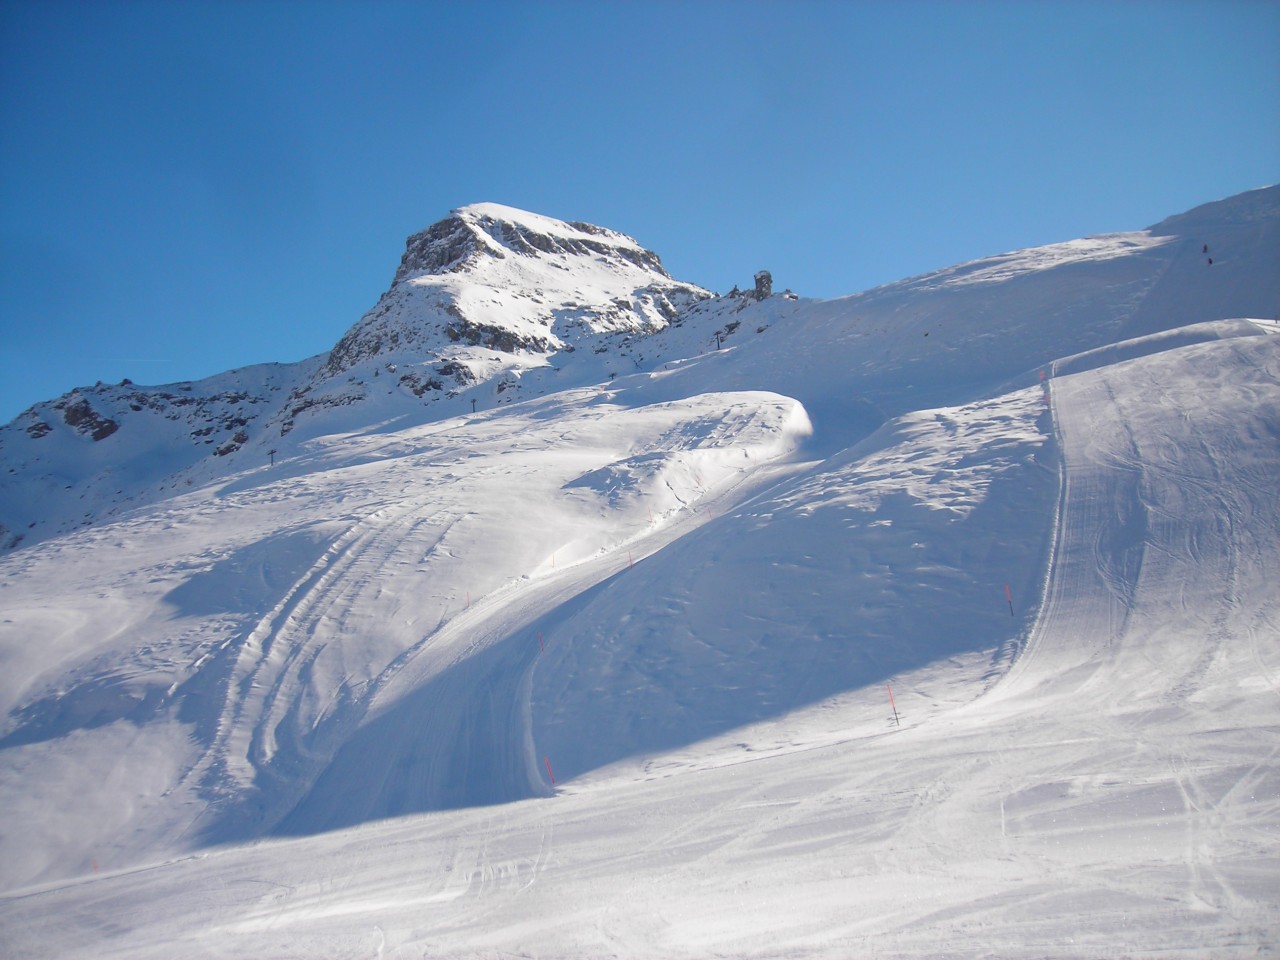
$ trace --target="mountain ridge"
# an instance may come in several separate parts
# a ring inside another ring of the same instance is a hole
[[[584,384],[678,360],[764,333],[782,317],[812,316],[823,330],[834,316],[873,312],[872,326],[936,337],[993,336],[981,290],[994,281],[1025,283],[1038,275],[1056,304],[1068,288],[1044,280],[1102,259],[1112,261],[1117,277],[1072,295],[1101,297],[1115,318],[1103,332],[1061,330],[1047,352],[1074,353],[1161,329],[1174,316],[1271,316],[1280,302],[1280,281],[1237,283],[1236,275],[1265,276],[1265,254],[1275,242],[1279,188],[1271,187],[1208,203],[1140,232],[1108,235],[984,258],[831,301],[802,301],[776,296],[763,305],[748,294],[721,296],[669,277],[657,256],[621,233],[579,222],[569,223],[488,202],[462,207],[410,239],[390,287],[327,353],[295,363],[258,365],[191,382],[149,387],[128,383],[81,388],[32,407],[0,429],[0,458],[9,468],[0,478],[0,549],[9,549],[119,513],[127,500],[136,505],[241,466],[246,456],[265,463],[325,431],[359,429],[362,423],[439,418],[518,401],[573,383]],[[1216,261],[1193,305],[1161,302],[1157,281],[1177,254],[1180,270],[1205,266],[1201,248],[1211,240]],[[139,488],[130,495],[77,465],[82,461],[126,475]],[[993,370],[1000,363],[1010,377],[1026,366],[1006,344],[981,361]],[[812,363],[823,368],[841,353],[818,349]],[[919,294],[935,287],[938,299],[932,315]],[[793,327],[793,332],[819,346],[822,334]],[[1112,289],[1121,282],[1133,288],[1128,305]],[[934,377],[938,375],[923,354],[911,363]],[[1047,306],[1028,302],[1024,325]],[[896,303],[906,297],[915,316],[904,316]],[[945,348],[930,355],[945,363]]]

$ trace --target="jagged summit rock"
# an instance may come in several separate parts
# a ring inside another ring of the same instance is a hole
[[[562,221],[494,203],[479,203],[457,208],[447,217],[409,238],[395,280],[399,282],[419,274],[458,273],[474,267],[485,258],[504,259],[509,255],[536,256],[540,254],[595,257],[626,262],[669,278],[657,254],[643,247],[626,235],[588,223]]]
[[[375,306],[335,345],[319,378],[332,378],[372,364],[403,366],[433,365],[433,373],[419,368],[410,387],[420,397],[430,389],[446,389],[450,377],[456,386],[474,382],[495,366],[509,367],[514,356],[574,351],[586,341],[617,333],[654,332],[667,326],[682,310],[712,295],[698,286],[673,280],[657,255],[622,233],[582,222],[566,222],[493,203],[463,206],[409,240],[391,286]]]

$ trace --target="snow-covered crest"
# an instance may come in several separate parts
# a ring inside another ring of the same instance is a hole
[[[710,294],[696,286],[671,279],[656,255],[620,233],[583,223],[569,223],[489,203],[462,207],[421,233],[411,236],[391,287],[375,307],[334,348],[327,365],[328,374],[341,374],[373,358],[385,365],[445,361],[462,385],[492,376],[493,372],[528,366],[516,355],[553,353],[577,347],[606,333],[652,332],[668,325],[682,310]],[[425,372],[414,386],[442,381]]]
[[[511,254],[537,257],[538,253],[577,256],[592,256],[623,261],[669,278],[657,254],[642,247],[632,238],[605,228],[582,222],[567,222],[494,203],[478,203],[454,209],[449,217],[410,237],[395,279],[399,281],[420,273],[457,272],[478,266],[485,257],[502,259]]]

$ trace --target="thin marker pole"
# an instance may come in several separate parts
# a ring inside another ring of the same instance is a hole
[[[550,780],[551,785],[554,786],[556,782],[552,770],[548,757],[544,755],[544,761]]]
[[[887,683],[886,685],[895,721],[895,726],[900,726],[900,721],[896,709],[892,692],[891,685]]]
[[[541,631],[538,631],[537,635],[540,648],[540,653],[545,653],[545,647],[543,639],[543,635]]]
[[[1005,588],[1006,598],[1009,606],[1011,617],[1014,617],[1014,612],[1012,602],[1010,586],[1006,583]]]

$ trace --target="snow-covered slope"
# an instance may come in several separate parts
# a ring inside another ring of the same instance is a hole
[[[465,206],[420,234],[410,237],[392,286],[371,311],[338,342],[319,373],[295,392],[283,428],[291,429],[300,411],[365,401],[373,377],[392,378],[400,391],[430,403],[476,384],[496,381],[495,394],[512,391],[507,400],[517,397],[523,372],[548,365],[550,356],[584,349],[603,353],[622,336],[662,330],[691,304],[710,296],[706,290],[671,279],[656,255],[622,234],[586,223],[568,223],[490,203]]]
[[[327,354],[298,363],[267,365],[232,371],[205,380],[155,387],[97,384],[29,409],[0,431],[0,457],[8,468],[0,480],[0,551],[85,526],[190,487],[286,456],[309,438],[377,424],[427,422],[520,399],[522,374],[552,365],[572,368],[558,384],[596,382],[621,363],[632,369],[630,339],[662,329],[709,292],[669,277],[657,256],[622,234],[585,223],[567,223],[494,204],[478,204],[461,208],[424,232],[410,237],[392,285],[373,308]]]
[[[39,511],[32,485],[55,461],[36,449],[93,450],[121,479],[83,518],[50,501],[57,522],[1,558],[0,918],[10,956],[561,956],[1254,955],[1280,936],[1280,760],[1280,610],[1267,578],[1280,560],[1279,190],[1270,187],[1201,208],[1146,230],[1002,255],[835,301],[707,295],[666,277],[655,257],[619,234],[486,205],[464,208],[411,241],[392,289],[331,354],[292,368],[259,368],[190,390],[236,411],[262,405],[238,451],[156,467],[105,388],[35,408],[8,428],[6,511]],[[421,391],[389,376],[454,359],[476,373],[474,382]],[[470,344],[452,324],[516,339]],[[544,313],[545,301],[585,303],[581,313]]]

